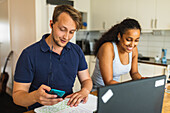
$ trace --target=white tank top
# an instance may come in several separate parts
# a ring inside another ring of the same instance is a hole
[[[118,81],[120,81],[120,77],[121,75],[129,73],[131,69],[132,56],[132,52],[129,53],[129,64],[125,65],[122,64],[119,58],[119,56],[117,46],[114,42],[113,44],[114,48],[114,52],[115,56],[113,62],[113,80],[120,82]],[[97,57],[96,60],[96,62],[94,71],[92,76],[93,84],[93,89],[97,89],[95,88],[103,86],[105,85],[102,78],[100,71],[99,65],[99,61]]]

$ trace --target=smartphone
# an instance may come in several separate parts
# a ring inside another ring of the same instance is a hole
[[[62,97],[65,93],[65,91],[55,89],[51,89],[49,93],[51,94],[55,94],[59,96],[60,97]]]

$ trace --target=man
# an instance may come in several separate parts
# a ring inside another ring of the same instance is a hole
[[[15,104],[23,106],[28,107],[29,110],[33,109],[42,105],[53,105],[63,100],[64,99],[56,95],[50,94],[48,93],[52,88],[65,91],[67,93],[63,96],[70,99],[67,104],[71,106],[77,106],[82,100],[85,104],[87,102],[88,96],[92,88],[92,81],[90,77],[84,55],[82,51],[78,45],[69,42],[73,36],[75,31],[79,29],[81,25],[81,16],[79,12],[71,6],[67,5],[60,5],[55,8],[53,15],[53,19],[50,22],[51,34],[44,35],[40,41],[24,49],[21,55],[18,60],[16,67],[14,78],[13,95],[13,99]],[[78,75],[79,80],[81,84],[81,90],[77,92],[73,93],[72,88],[73,87],[76,75]]]

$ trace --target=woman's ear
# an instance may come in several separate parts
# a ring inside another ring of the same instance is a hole
[[[120,40],[121,37],[120,34],[119,32],[117,38],[118,36],[118,40]]]

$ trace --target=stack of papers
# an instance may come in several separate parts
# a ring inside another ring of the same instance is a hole
[[[89,94],[88,99],[88,100],[85,104],[81,103],[76,107],[71,107],[67,105],[67,104],[69,100],[69,98],[68,98],[64,100],[63,101],[51,106],[43,106],[35,109],[34,111],[37,113],[92,113],[97,110],[97,96],[96,96]]]

